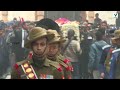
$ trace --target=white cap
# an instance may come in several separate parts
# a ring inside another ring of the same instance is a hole
[[[90,37],[89,35],[87,39],[92,39],[91,35]]]

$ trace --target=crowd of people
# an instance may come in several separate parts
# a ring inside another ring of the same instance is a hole
[[[9,79],[120,79],[120,69],[119,71],[120,63],[120,48],[119,50],[120,44],[120,30],[119,30],[113,25],[109,25],[108,26],[107,21],[102,21],[99,17],[99,16],[98,12],[95,16],[94,23],[90,23],[86,20],[85,22],[81,23],[79,23],[79,31],[80,35],[75,37],[75,32],[76,31],[71,28],[70,27],[67,31],[67,37],[64,36],[60,26],[59,25],[59,24],[52,20],[48,18],[41,19],[41,20],[36,22],[26,21],[22,18],[18,21],[15,17],[12,22],[8,22],[0,21],[0,78],[3,79],[7,79],[10,75]],[[79,40],[78,39],[79,36]]]

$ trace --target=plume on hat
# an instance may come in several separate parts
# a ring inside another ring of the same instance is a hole
[[[36,27],[42,27],[48,30],[49,29],[55,30],[59,33],[60,32],[60,28],[58,24],[54,21],[53,20],[48,18],[44,18],[44,19],[39,20],[41,21],[36,22]]]

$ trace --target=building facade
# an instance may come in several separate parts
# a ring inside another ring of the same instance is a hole
[[[52,19],[57,19],[63,16],[67,17],[72,20],[77,19],[81,19],[79,18],[81,15],[82,19],[82,20],[86,20],[86,11],[0,11],[0,20],[4,20],[6,23],[6,21],[10,21],[13,20],[14,16],[15,17],[19,20],[19,18],[24,18],[24,20],[28,20],[33,21],[39,20],[47,16],[48,17]]]
[[[13,20],[14,16],[15,17],[19,20],[19,18],[24,18],[24,20],[28,21],[26,20],[33,21],[37,21],[47,16],[46,15],[49,15],[46,17],[50,17],[52,19],[57,19],[59,17],[65,16],[69,18],[71,18],[71,20],[75,20],[73,19],[77,20],[78,18],[78,21],[82,19],[84,22],[86,19],[91,23],[95,22],[94,21],[95,15],[95,13],[99,13],[99,17],[103,20],[105,20],[110,24],[115,24],[115,22],[116,18],[114,18],[113,14],[117,12],[115,11],[0,11],[0,20],[9,21]],[[51,15],[50,13],[48,14],[48,12],[53,12]],[[74,13],[71,12],[76,12]],[[73,18],[74,17],[76,18]]]

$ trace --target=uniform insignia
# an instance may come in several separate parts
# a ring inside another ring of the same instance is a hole
[[[46,79],[53,79],[53,75],[46,75]]]
[[[62,68],[60,64],[58,69],[57,67],[57,70],[61,72],[62,70]]]
[[[65,59],[64,58],[64,63],[68,64],[70,61],[71,60]]]
[[[44,74],[40,74],[40,79],[45,79],[46,77],[46,75]]]
[[[73,67],[68,66],[66,69],[69,71],[73,71]]]
[[[49,60],[49,64],[55,67],[56,69],[57,67],[57,70],[61,72],[62,70],[63,72],[62,67],[58,62],[56,62]]]
[[[34,52],[29,52],[28,58],[31,59],[32,59],[33,53]]]
[[[53,79],[53,75],[52,75],[40,74],[40,79]]]
[[[18,64],[16,64],[14,65],[15,69],[18,69],[19,65],[18,67]]]

